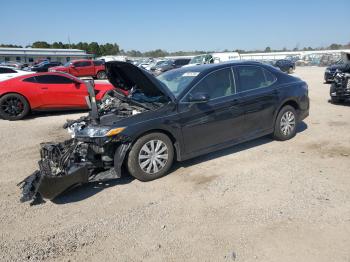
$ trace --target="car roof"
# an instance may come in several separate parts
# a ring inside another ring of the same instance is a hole
[[[8,80],[21,79],[32,77],[47,75],[62,75],[69,78],[76,80],[80,82],[84,82],[83,81],[76,77],[64,72],[41,72],[39,73],[34,73],[30,74],[22,75],[8,79]],[[6,79],[5,81],[7,81]]]
[[[231,61],[219,63],[207,64],[197,65],[185,67],[194,71],[201,72],[223,68],[228,66],[247,65],[258,65],[263,66],[265,67],[266,65],[260,62],[254,61],[244,61],[238,60],[240,61]]]

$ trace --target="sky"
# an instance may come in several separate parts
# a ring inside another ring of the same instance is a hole
[[[45,0],[18,1],[0,0],[0,43],[9,44],[28,45],[35,41],[46,41],[50,43],[57,41],[68,43],[68,36],[72,43],[83,42],[116,43],[124,50],[134,50],[147,51],[159,48],[167,51],[204,50],[216,51],[242,49],[248,50],[263,49],[269,45],[272,49],[314,47],[328,46],[333,43],[345,44],[350,42],[350,18],[349,14],[350,6],[350,0],[294,0],[290,1],[272,0],[195,0],[126,0],[122,1],[118,0],[64,0],[56,1]]]

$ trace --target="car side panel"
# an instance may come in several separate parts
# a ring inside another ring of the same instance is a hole
[[[25,97],[29,103],[32,110],[33,109],[41,108],[43,105],[40,94],[41,94],[41,90],[34,84],[36,83],[24,82],[23,83],[22,78],[15,78],[17,79],[12,79],[5,82],[0,83],[0,96],[2,96],[9,93],[16,93],[21,95]]]

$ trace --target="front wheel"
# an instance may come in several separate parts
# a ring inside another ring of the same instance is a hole
[[[30,109],[29,103],[27,101],[22,95],[17,94],[13,93],[14,94],[7,94],[1,97],[0,100],[0,115],[3,119],[8,120],[19,120],[23,118],[29,113]]]
[[[331,96],[331,101],[334,105],[335,104],[343,103],[345,100],[338,97]]]
[[[99,71],[97,74],[97,79],[106,79],[107,77],[106,72],[104,71]]]
[[[136,178],[141,181],[150,181],[161,177],[167,174],[173,162],[174,154],[174,150],[172,141],[170,140],[168,136],[162,133],[150,133],[138,139],[132,147],[128,156],[127,163],[127,167],[130,174]]]
[[[275,123],[274,130],[274,134],[273,134],[275,139],[282,141],[290,139],[296,135],[297,119],[297,117],[295,109],[291,106],[287,105],[282,108],[278,114]]]

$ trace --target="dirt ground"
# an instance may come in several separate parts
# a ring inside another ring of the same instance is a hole
[[[294,139],[284,142],[274,141],[266,137],[192,160],[176,164],[171,174],[156,181],[145,183],[127,177],[107,183],[86,185],[68,193],[51,202],[31,207],[26,203],[19,203],[20,191],[16,184],[36,169],[39,156],[39,143],[45,141],[60,141],[68,136],[62,126],[66,119],[74,119],[83,114],[40,114],[23,121],[11,122],[0,120],[0,164],[1,168],[0,191],[0,261],[42,260],[47,261],[274,261],[278,262],[313,261],[350,261],[350,105],[334,105],[328,102],[330,89],[323,82],[324,68],[305,67],[297,69],[295,74],[308,82],[310,90],[311,106],[310,116],[299,127],[299,132]]]

